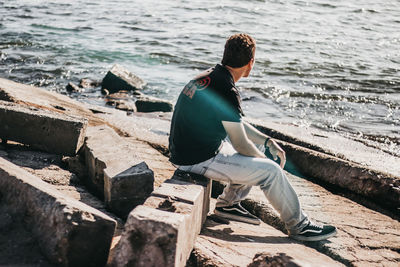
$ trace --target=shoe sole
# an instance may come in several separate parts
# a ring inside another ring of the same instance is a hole
[[[241,216],[237,216],[221,212],[220,213],[217,209],[216,211],[215,209],[214,214],[220,217],[237,221],[242,222],[243,222],[251,224],[258,225],[261,223],[260,220],[261,219],[254,219],[242,217]]]
[[[289,236],[291,238],[300,241],[320,241],[325,240],[332,237],[336,236],[337,232],[336,230],[332,232],[327,234],[323,235],[308,237],[301,236],[297,235]]]

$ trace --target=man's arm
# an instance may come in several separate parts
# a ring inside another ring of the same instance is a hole
[[[259,150],[255,147],[255,146],[247,136],[243,123],[239,122],[236,122],[222,121],[223,126],[228,135],[231,142],[236,151],[243,155],[248,156],[254,157],[265,158],[266,156]]]
[[[249,139],[256,144],[263,145],[264,145],[265,142],[267,138],[271,138],[258,130],[250,124],[248,122],[242,121],[244,128]]]
[[[230,126],[232,131],[242,131],[242,134],[236,134],[236,138],[238,143],[237,146],[243,146],[247,147],[246,142],[249,142],[252,147],[251,149],[254,148],[258,151],[257,155],[262,153],[256,148],[252,142],[256,144],[262,145],[266,145],[270,152],[273,156],[275,160],[280,159],[280,165],[283,169],[286,162],[286,155],[284,150],[277,144],[275,140],[266,135],[262,133],[247,122],[242,121],[241,123],[235,123],[241,126]],[[224,128],[228,134],[235,149],[241,154],[246,155],[240,151],[236,148],[228,131],[226,125],[227,123],[232,124],[236,124],[233,122],[229,122],[223,121]],[[242,129],[234,129],[234,127],[240,128]],[[250,156],[256,156],[254,155],[247,155]],[[230,134],[235,134],[234,132]],[[265,142],[268,140],[267,144]],[[238,149],[243,149],[242,147]],[[264,158],[266,156],[263,154]]]

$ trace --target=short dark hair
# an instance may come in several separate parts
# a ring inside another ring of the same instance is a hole
[[[234,35],[230,36],[226,42],[223,57],[221,62],[223,66],[224,65],[236,68],[242,67],[249,63],[254,56],[255,52],[255,47],[256,43],[254,38],[247,34],[244,33],[234,34]]]

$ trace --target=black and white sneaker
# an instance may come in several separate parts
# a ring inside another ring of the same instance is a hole
[[[336,227],[329,225],[317,225],[311,222],[309,222],[309,224],[302,229],[299,233],[294,235],[290,235],[290,237],[296,240],[303,241],[319,241],[327,239],[336,235],[337,234]]]
[[[247,223],[258,225],[260,224],[260,219],[257,217],[253,215],[241,206],[240,203],[238,203],[231,206],[225,207],[216,207],[214,211],[215,214],[221,217],[228,219],[230,219]]]

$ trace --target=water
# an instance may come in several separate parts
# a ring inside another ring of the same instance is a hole
[[[213,66],[221,60],[225,39],[235,32],[247,32],[257,39],[256,64],[250,78],[239,81],[237,85],[241,88],[245,113],[249,116],[277,122],[287,122],[306,127],[313,127],[336,132],[379,147],[400,157],[400,0],[376,1],[319,0],[303,1],[241,1],[237,0],[169,1],[65,1],[16,1],[0,1],[0,77],[35,85],[63,93],[69,81],[77,82],[84,77],[101,80],[114,63],[119,63],[148,82],[145,93],[175,101],[180,91],[188,80],[201,70]],[[100,105],[104,103],[98,88],[71,97]]]

